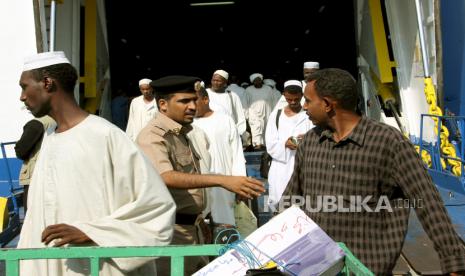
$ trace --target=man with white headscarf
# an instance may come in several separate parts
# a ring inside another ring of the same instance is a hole
[[[154,96],[152,87],[150,85],[151,80],[146,78],[139,80],[139,88],[142,95],[135,98],[131,101],[128,122],[126,132],[131,139],[131,140],[135,141],[139,133],[155,115],[158,110]]]
[[[305,79],[312,73],[318,70],[319,70],[319,64],[318,62],[308,61],[309,62],[304,62],[303,67],[303,72],[304,80],[301,81],[302,87],[302,91],[306,90],[305,89],[306,83]],[[273,112],[277,110],[282,108],[287,105],[286,99],[282,95],[279,100],[273,109]],[[302,98],[301,103],[302,106],[304,103],[304,98]]]
[[[304,91],[306,84],[306,80],[309,75],[314,72],[318,70],[319,70],[320,67],[318,62],[317,62],[307,61],[309,62],[304,62],[303,71],[304,80],[302,80],[302,87]]]
[[[220,69],[214,72],[211,81],[211,88],[208,88],[207,90],[210,101],[210,107],[213,111],[225,114],[231,117],[235,123],[238,131],[241,136],[246,130],[246,120],[244,110],[240,99],[238,95],[232,91],[226,89],[229,76],[228,72]]]
[[[269,118],[269,122],[266,128],[265,138],[267,151],[272,158],[272,161],[268,176],[269,190],[269,194],[268,203],[272,210],[277,204],[293,172],[296,150],[299,142],[305,133],[313,127],[313,126],[300,102],[303,97],[302,86],[301,82],[297,80],[289,80],[284,83],[284,90],[283,95],[287,104],[284,108],[273,111]]]
[[[281,91],[279,91],[276,87],[276,81],[272,79],[264,79],[263,82],[266,85],[270,86],[272,89],[274,94],[273,101],[273,105],[271,106],[275,106],[281,97]]]
[[[265,130],[268,118],[273,107],[273,102],[274,94],[270,86],[263,85],[263,75],[259,73],[255,73],[250,76],[250,81],[254,84],[246,89],[246,94],[248,105],[249,124],[251,129],[252,139],[252,143],[255,150],[263,150],[265,143]]]
[[[40,151],[31,181],[28,202],[29,208],[22,227],[18,248],[27,248],[97,246],[105,247],[122,246],[161,246],[169,244],[172,236],[176,205],[159,173],[153,167],[147,158],[122,130],[102,118],[89,114],[78,106],[73,93],[78,75],[76,70],[62,52],[47,52],[34,55],[26,58],[19,83],[22,89],[20,99],[35,117],[50,116],[57,122],[45,131]],[[59,259],[23,260],[19,263],[21,275],[58,276],[89,275],[90,265],[88,259]],[[156,271],[155,262],[150,258],[103,258],[98,267],[100,274],[108,276],[155,275]]]

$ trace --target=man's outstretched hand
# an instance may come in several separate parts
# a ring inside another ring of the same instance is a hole
[[[262,182],[258,180],[251,177],[239,176],[228,176],[224,178],[222,184],[223,188],[235,193],[241,197],[251,199],[254,197],[257,197],[265,191],[265,189]]]

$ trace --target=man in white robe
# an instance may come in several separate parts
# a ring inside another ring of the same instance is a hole
[[[265,143],[265,130],[268,118],[273,108],[274,94],[270,86],[263,85],[263,74],[255,73],[250,76],[250,81],[254,84],[246,89],[246,94],[248,105],[249,124],[251,129],[252,141],[255,150],[263,150]]]
[[[219,69],[214,72],[211,81],[211,88],[208,88],[207,91],[209,95],[210,101],[210,108],[215,111],[225,114],[231,117],[234,121],[237,127],[238,132],[241,136],[246,130],[246,120],[244,110],[243,110],[241,101],[237,94],[230,90],[228,91],[226,88],[229,75],[226,71]]]
[[[264,84],[269,86],[272,88],[273,94],[273,101],[272,106],[275,106],[281,97],[282,96],[281,91],[279,91],[276,87],[276,81],[272,79],[264,79],[263,82]]]
[[[149,121],[153,118],[158,110],[155,99],[153,93],[153,89],[150,85],[151,80],[144,78],[139,81],[139,88],[142,95],[135,98],[131,101],[128,121],[126,131],[131,140],[135,141],[141,129],[145,127]]]
[[[316,71],[320,68],[318,62],[308,61],[309,62],[304,62],[303,67],[303,74],[304,78],[305,79],[301,81],[302,87],[302,91],[304,91],[306,85],[306,81],[305,80],[307,76]],[[277,109],[281,109],[287,105],[287,103],[284,97],[285,96],[281,96],[276,104],[273,109],[273,112],[277,110]],[[302,97],[301,104],[303,107],[304,102],[304,98]]]
[[[245,89],[241,86],[239,86],[239,79],[235,76],[233,75],[229,77],[230,84],[226,89],[226,91],[231,91],[231,93],[233,93],[237,94],[241,102],[244,114],[245,115],[246,125],[247,126],[248,115],[247,112],[248,107],[247,104],[247,98],[245,93]],[[251,146],[251,136],[249,131],[246,126],[246,130],[241,134],[241,138],[243,149],[245,149]]]
[[[63,52],[48,52],[34,55],[26,59],[20,81],[22,90],[20,99],[36,118],[49,114],[57,123],[46,131],[30,187],[28,203],[29,207],[21,232],[18,248],[33,248],[65,246],[156,246],[169,244],[172,236],[175,210],[175,204],[160,176],[139,149],[119,128],[102,118],[89,114],[80,108],[74,98],[73,92],[77,77],[76,71],[68,61]],[[89,275],[90,267],[88,259],[46,259],[21,261],[20,266],[21,275]],[[155,275],[155,263],[152,258],[115,258],[101,260],[100,275]]]
[[[226,175],[246,176],[245,160],[242,148],[241,140],[236,127],[233,121],[230,117],[218,112],[212,111],[209,107],[209,101],[208,94],[203,87],[198,87],[197,96],[198,94],[196,117],[193,124],[203,130],[207,136],[210,144],[209,151],[211,159],[210,173]],[[235,226],[234,210],[235,200],[235,194],[220,187],[213,187],[209,189],[209,196],[208,201],[210,205],[210,210],[211,216],[215,224],[233,226]]]
[[[285,81],[283,95],[288,103],[284,108],[273,111],[270,116],[266,131],[266,148],[272,159],[268,176],[269,192],[268,204],[273,211],[282,195],[293,172],[296,149],[300,140],[306,132],[313,127],[300,103],[303,96],[301,82],[296,80]],[[279,112],[279,119],[276,118]]]
[[[244,113],[247,109],[247,101],[245,95],[245,88],[241,87],[239,84],[239,79],[235,76],[233,75],[229,77],[229,81],[230,83],[228,87],[227,86],[226,91],[230,91],[236,94],[239,98],[241,102]],[[248,116],[246,113],[245,114],[246,120]]]

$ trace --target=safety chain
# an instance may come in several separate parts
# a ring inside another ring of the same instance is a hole
[[[431,77],[427,77],[424,81],[425,86],[424,93],[425,91],[426,100],[429,105],[429,114],[432,115],[442,116],[443,114],[441,108],[437,104],[437,99],[433,83]],[[440,144],[441,152],[446,156],[453,158],[457,158],[455,147],[453,145],[449,140],[449,131],[446,126],[442,123],[440,131]],[[447,159],[447,163],[451,166],[452,173],[457,176],[461,176],[461,162],[457,160]],[[421,156],[424,161],[431,167],[431,157],[429,154],[422,152]],[[438,117],[432,117],[435,125],[434,130],[435,134],[437,135],[439,119]],[[443,169],[446,169],[446,161],[441,157],[441,165]]]

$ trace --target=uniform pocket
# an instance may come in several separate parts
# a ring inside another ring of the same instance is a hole
[[[175,160],[177,168],[177,170],[180,170],[184,172],[192,172],[194,168],[192,158],[190,154],[176,154],[175,156],[176,160]]]

